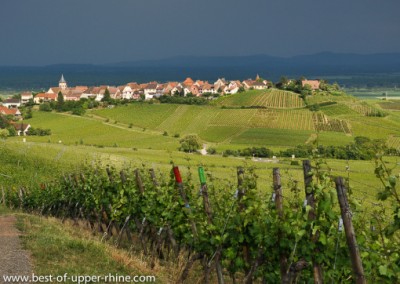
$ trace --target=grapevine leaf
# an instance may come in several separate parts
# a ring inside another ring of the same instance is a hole
[[[326,245],[327,241],[327,240],[326,236],[324,232],[320,232],[320,234],[319,241],[324,245]]]
[[[307,232],[304,230],[304,229],[297,232],[297,237],[298,235],[299,239],[303,237],[303,235]]]
[[[396,185],[396,183],[397,181],[395,176],[390,176],[389,178],[389,182],[392,187],[395,187]]]
[[[384,276],[387,275],[387,266],[382,265],[380,266],[379,267],[379,273]]]

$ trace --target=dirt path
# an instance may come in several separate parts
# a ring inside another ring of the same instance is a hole
[[[32,271],[28,252],[22,249],[19,237],[20,233],[15,227],[16,219],[14,216],[0,216],[0,284],[7,283],[3,281],[3,275],[31,275]]]

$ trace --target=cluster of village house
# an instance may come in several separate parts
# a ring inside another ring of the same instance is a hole
[[[190,93],[194,96],[199,97],[205,94],[234,94],[238,92],[241,87],[248,89],[252,88],[257,89],[264,89],[268,88],[268,82],[265,80],[260,80],[259,77],[254,80],[249,79],[242,82],[238,81],[227,81],[224,79],[219,79],[212,84],[207,81],[203,81],[199,80],[195,81],[189,78],[182,82],[170,82],[164,83],[152,82],[141,84],[133,82],[118,87],[105,85],[96,87],[76,86],[71,88],[67,86],[64,76],[61,76],[58,87],[52,87],[45,93],[38,93],[33,99],[35,103],[57,100],[58,92],[62,93],[65,101],[77,101],[83,98],[92,98],[98,101],[102,100],[106,91],[110,93],[111,98],[116,99],[139,100],[142,96],[146,100],[150,100],[165,95],[173,95],[177,93],[182,94],[185,96]],[[24,93],[21,97],[22,102],[33,98]]]
[[[118,87],[112,86],[102,86],[94,87],[82,86],[68,87],[67,83],[62,74],[58,87],[50,87],[47,92],[39,93],[33,96],[31,92],[23,92],[20,99],[15,99],[11,98],[4,100],[0,106],[0,114],[5,115],[11,115],[17,118],[21,118],[21,113],[18,108],[32,100],[35,104],[40,104],[44,102],[57,101],[59,92],[61,92],[65,101],[78,101],[83,98],[87,99],[92,98],[97,101],[101,101],[107,89],[111,98],[116,99],[139,100],[142,96],[146,100],[150,100],[165,95],[183,94],[185,96],[189,93],[199,98],[205,94],[218,94],[222,95],[227,94],[235,94],[241,89],[239,88],[260,90],[269,88],[269,82],[261,79],[257,74],[256,79],[250,79],[242,81],[235,80],[233,81],[228,81],[223,78],[219,79],[213,83],[206,81],[197,80],[195,81],[189,78],[182,82],[169,82],[165,83],[151,82],[143,84],[132,82]],[[313,90],[318,89],[320,84],[319,80],[302,80],[302,86],[309,85]]]

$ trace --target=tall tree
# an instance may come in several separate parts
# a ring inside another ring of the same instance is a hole
[[[57,111],[63,111],[64,101],[64,97],[61,91],[58,92],[57,103]]]
[[[110,102],[111,100],[111,98],[110,93],[108,88],[107,88],[104,93],[104,95],[101,101],[106,102]]]

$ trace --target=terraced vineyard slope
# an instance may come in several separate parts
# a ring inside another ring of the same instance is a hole
[[[273,108],[301,108],[305,107],[304,101],[300,97],[298,94],[292,92],[279,90],[275,89],[268,89],[270,90],[256,91],[250,91],[225,97],[218,100],[217,105],[230,107],[253,106]]]

